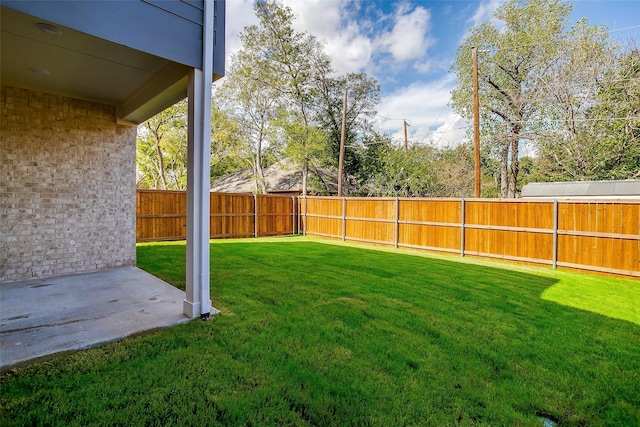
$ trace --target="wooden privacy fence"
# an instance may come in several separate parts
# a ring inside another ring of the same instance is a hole
[[[257,237],[292,234],[296,234],[298,224],[297,201],[294,196],[276,195],[258,195],[238,193],[210,193],[210,238]],[[137,208],[136,239],[140,242],[147,241],[182,240],[186,238],[186,213],[187,209],[186,192],[182,191],[147,190],[137,190]]]
[[[540,200],[364,198],[308,197],[301,199],[301,213],[305,234],[407,248],[422,249],[532,263],[640,277],[640,200]]]
[[[454,253],[462,255],[493,258],[640,277],[640,200],[539,200],[376,198],[298,197],[294,196],[210,193],[210,238],[253,237],[295,234],[302,230],[309,235],[409,248]],[[137,241],[182,240],[186,235],[186,193],[181,191],[137,190]]]

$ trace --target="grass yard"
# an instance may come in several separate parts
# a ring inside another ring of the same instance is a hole
[[[396,426],[403,425],[544,425],[540,416],[563,425],[640,426],[640,282],[448,257],[432,257],[296,238],[212,241],[212,300],[223,313],[208,322],[198,321],[59,357],[4,373],[1,380],[0,423],[3,427],[14,425],[354,425]],[[184,289],[185,243],[157,243],[138,246],[138,266]]]

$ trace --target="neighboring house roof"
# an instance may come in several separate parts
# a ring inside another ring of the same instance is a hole
[[[265,168],[263,172],[268,193],[275,193],[279,192],[298,193],[302,192],[302,170],[287,159],[285,159]],[[256,183],[252,169],[242,169],[223,176],[212,183],[211,188],[212,192],[239,192],[256,193]],[[308,186],[310,192],[314,192],[322,194],[337,194],[337,171],[329,168],[310,168],[310,180],[320,181],[321,188],[313,187],[310,182]]]
[[[521,194],[522,198],[587,198],[640,199],[640,180],[612,180],[610,181],[586,181],[564,182],[539,182],[526,184],[523,188]]]

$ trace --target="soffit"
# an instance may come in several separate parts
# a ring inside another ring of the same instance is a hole
[[[2,6],[0,10],[1,53],[0,74],[3,84],[26,88],[110,105],[119,106],[130,102],[132,95],[140,93],[140,88],[147,86],[149,81],[156,79],[157,94],[149,94],[143,113],[135,115],[134,123],[149,117],[186,94],[186,79],[182,78],[176,89],[176,81],[167,82],[165,86],[173,88],[169,100],[162,96],[162,84],[157,85],[158,75],[173,64],[168,60],[98,38],[27,15]],[[37,25],[43,23],[53,25],[60,30],[55,34],[44,33]],[[156,99],[157,108],[148,104],[152,98]],[[188,67],[180,66],[184,73],[183,77],[187,75]]]

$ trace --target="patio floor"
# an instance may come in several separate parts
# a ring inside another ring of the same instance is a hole
[[[17,282],[0,285],[0,370],[28,361],[60,352],[83,349],[145,331],[179,324],[191,320],[183,314],[184,292],[135,267],[129,267],[91,273]]]

